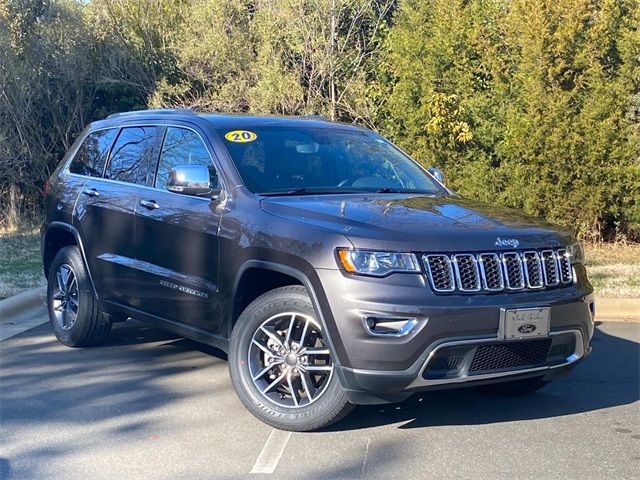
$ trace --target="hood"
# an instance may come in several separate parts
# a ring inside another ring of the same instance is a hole
[[[343,234],[358,248],[416,251],[452,251],[501,250],[554,247],[566,245],[572,241],[570,234],[556,226],[535,218],[516,210],[453,196],[440,197],[401,194],[361,195],[326,195],[269,197],[261,200],[261,207],[265,212],[283,218],[316,226]]]

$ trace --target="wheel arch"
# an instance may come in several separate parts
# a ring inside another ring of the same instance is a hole
[[[58,251],[67,246],[77,246],[80,252],[91,283],[92,289],[96,298],[98,297],[89,267],[80,235],[77,229],[73,226],[67,223],[58,221],[55,221],[48,224],[43,234],[42,247],[43,272],[46,278],[48,275],[50,266]]]
[[[321,325],[330,349],[334,352],[334,363],[340,364],[341,351],[337,351],[333,338],[332,329],[328,328],[327,319],[319,298],[319,295],[325,296],[320,286],[320,293],[307,274],[296,268],[291,266],[274,262],[259,260],[249,260],[243,264],[237,273],[232,292],[232,311],[228,321],[227,330],[229,336],[238,318],[244,309],[242,302],[237,301],[242,294],[240,291],[243,285],[243,279],[247,279],[247,274],[252,271],[272,272],[281,275],[292,279],[296,282],[287,284],[300,285],[304,287],[308,293],[317,317]],[[266,292],[283,285],[277,285],[261,293],[266,293]]]

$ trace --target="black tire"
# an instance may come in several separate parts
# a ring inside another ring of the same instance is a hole
[[[50,323],[57,338],[62,344],[72,347],[85,347],[99,344],[105,340],[111,328],[112,323],[101,311],[98,303],[94,295],[92,285],[79,249],[75,246],[69,246],[61,249],[56,255],[50,267],[48,276],[47,300]],[[68,267],[76,281],[75,294],[75,311],[64,317],[59,305],[65,301],[59,299],[65,295],[59,293],[61,289],[58,280],[59,268],[66,272]],[[68,319],[73,316],[73,321]]]
[[[506,396],[518,396],[532,393],[542,388],[550,382],[542,380],[542,377],[536,377],[519,380],[485,385],[478,387],[480,391],[493,395]]]
[[[240,399],[248,410],[260,420],[276,428],[291,431],[310,431],[322,428],[338,421],[348,414],[354,407],[348,401],[345,393],[335,372],[330,375],[322,392],[312,403],[291,408],[284,407],[272,401],[262,394],[252,379],[249,363],[249,349],[255,334],[266,320],[286,312],[296,312],[303,316],[310,317],[317,322],[311,301],[304,287],[300,286],[287,286],[267,292],[252,302],[241,314],[233,330],[230,341],[229,358],[229,369],[232,382]]]

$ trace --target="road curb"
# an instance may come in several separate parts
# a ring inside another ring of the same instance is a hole
[[[4,320],[29,310],[46,304],[46,287],[38,287],[18,294],[16,295],[0,301],[0,318]]]
[[[613,320],[640,321],[640,298],[627,298],[623,297],[619,298],[600,297],[596,296],[595,300],[596,320],[604,320],[606,319]]]

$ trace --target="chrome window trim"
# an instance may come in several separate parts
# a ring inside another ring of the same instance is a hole
[[[544,282],[546,286],[556,286],[560,284],[560,278],[559,263],[554,250],[549,249],[540,251],[541,262],[543,267]],[[555,273],[554,280],[550,281],[548,276],[547,267],[544,256],[548,254],[550,255],[555,267]]]
[[[481,277],[483,284],[485,290],[495,292],[504,290],[505,287],[504,274],[502,267],[502,263],[498,254],[491,252],[487,252],[478,254],[478,262],[480,269]],[[498,269],[500,280],[500,286],[497,288],[489,288],[486,279],[486,273],[484,263],[484,257],[492,257],[496,259],[498,263]]]
[[[453,270],[452,262],[449,256],[444,254],[426,254],[422,256],[422,257],[425,268],[428,274],[428,276],[432,289],[437,292],[445,293],[453,292],[456,287],[455,278]],[[451,280],[451,288],[447,289],[442,289],[436,288],[430,263],[428,259],[433,257],[440,258],[444,259],[448,267]]]
[[[517,290],[521,290],[525,288],[524,269],[522,258],[518,252],[505,252],[501,254],[503,270],[505,280],[505,284],[508,290],[514,291]],[[520,273],[519,277],[520,279],[518,286],[512,286],[510,280],[508,271],[507,260],[507,256],[513,256],[517,259],[519,267]]]
[[[524,251],[522,254],[523,265],[523,269],[524,273],[526,286],[531,289],[540,289],[544,288],[544,277],[542,272],[542,268],[539,255],[536,251]],[[540,284],[536,285],[532,284],[529,273],[529,264],[527,260],[527,255],[533,255],[537,263],[540,274]]]
[[[479,271],[478,262],[474,254],[454,254],[452,258],[454,269],[456,282],[458,289],[462,292],[477,292],[481,290],[480,274]],[[458,261],[458,258],[470,258],[474,267],[475,271],[475,283],[476,287],[469,289],[463,287],[462,280],[460,274],[460,269]]]

